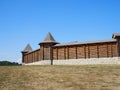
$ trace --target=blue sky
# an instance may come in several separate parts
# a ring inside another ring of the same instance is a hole
[[[51,32],[55,39],[59,42],[64,43],[64,42],[77,41],[81,42],[94,40],[98,40],[111,39],[113,33],[120,32],[120,0],[0,0],[0,60],[18,61],[21,57],[21,49],[22,51],[29,42],[34,50],[35,49],[39,48],[38,43],[42,41],[45,37],[48,32]]]

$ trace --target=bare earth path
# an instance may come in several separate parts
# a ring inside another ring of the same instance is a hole
[[[120,65],[86,65],[84,66],[10,66],[1,66],[0,69],[0,90],[120,90]]]

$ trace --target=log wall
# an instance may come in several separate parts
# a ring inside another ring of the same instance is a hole
[[[96,43],[90,44],[76,45],[64,46],[60,46],[52,47],[52,56],[53,60],[65,60],[74,59],[72,60],[78,59],[82,59],[97,58],[102,58],[113,57],[117,57],[118,55],[118,47],[117,42],[107,42],[105,43],[100,43],[94,44]],[[48,46],[44,47],[41,47],[41,49],[36,50],[32,52],[28,53],[23,56],[24,62],[25,63],[30,63],[39,61],[44,60],[50,60],[50,47]]]
[[[39,61],[41,60],[40,55],[40,49],[39,49],[37,50],[36,50],[32,52],[25,54],[23,58],[24,58],[24,63],[30,63],[34,62]]]
[[[110,42],[108,43],[109,42],[105,43],[93,44],[95,43],[91,44],[79,45],[74,46],[76,45],[70,46],[64,46],[54,47],[53,50],[53,59],[56,60],[70,59],[74,59],[89,58],[97,58],[112,57],[116,57],[118,56],[117,49],[117,42]]]

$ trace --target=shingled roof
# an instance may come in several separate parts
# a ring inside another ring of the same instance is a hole
[[[59,43],[57,42],[56,42],[54,38],[53,37],[49,31],[43,42],[39,42],[41,43]]]
[[[32,50],[31,46],[29,45],[31,44],[27,44],[27,45],[23,51],[21,52],[31,52]]]
[[[57,44],[53,47],[63,46],[67,46],[76,45],[89,44],[99,43],[112,42],[116,42],[116,39],[112,39],[108,40],[101,40],[93,41],[81,42],[72,42],[60,44]]]

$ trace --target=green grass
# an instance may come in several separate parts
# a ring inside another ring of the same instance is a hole
[[[0,69],[0,90],[120,90],[120,65],[83,65],[81,66],[11,66],[13,67],[7,66],[1,66]]]

